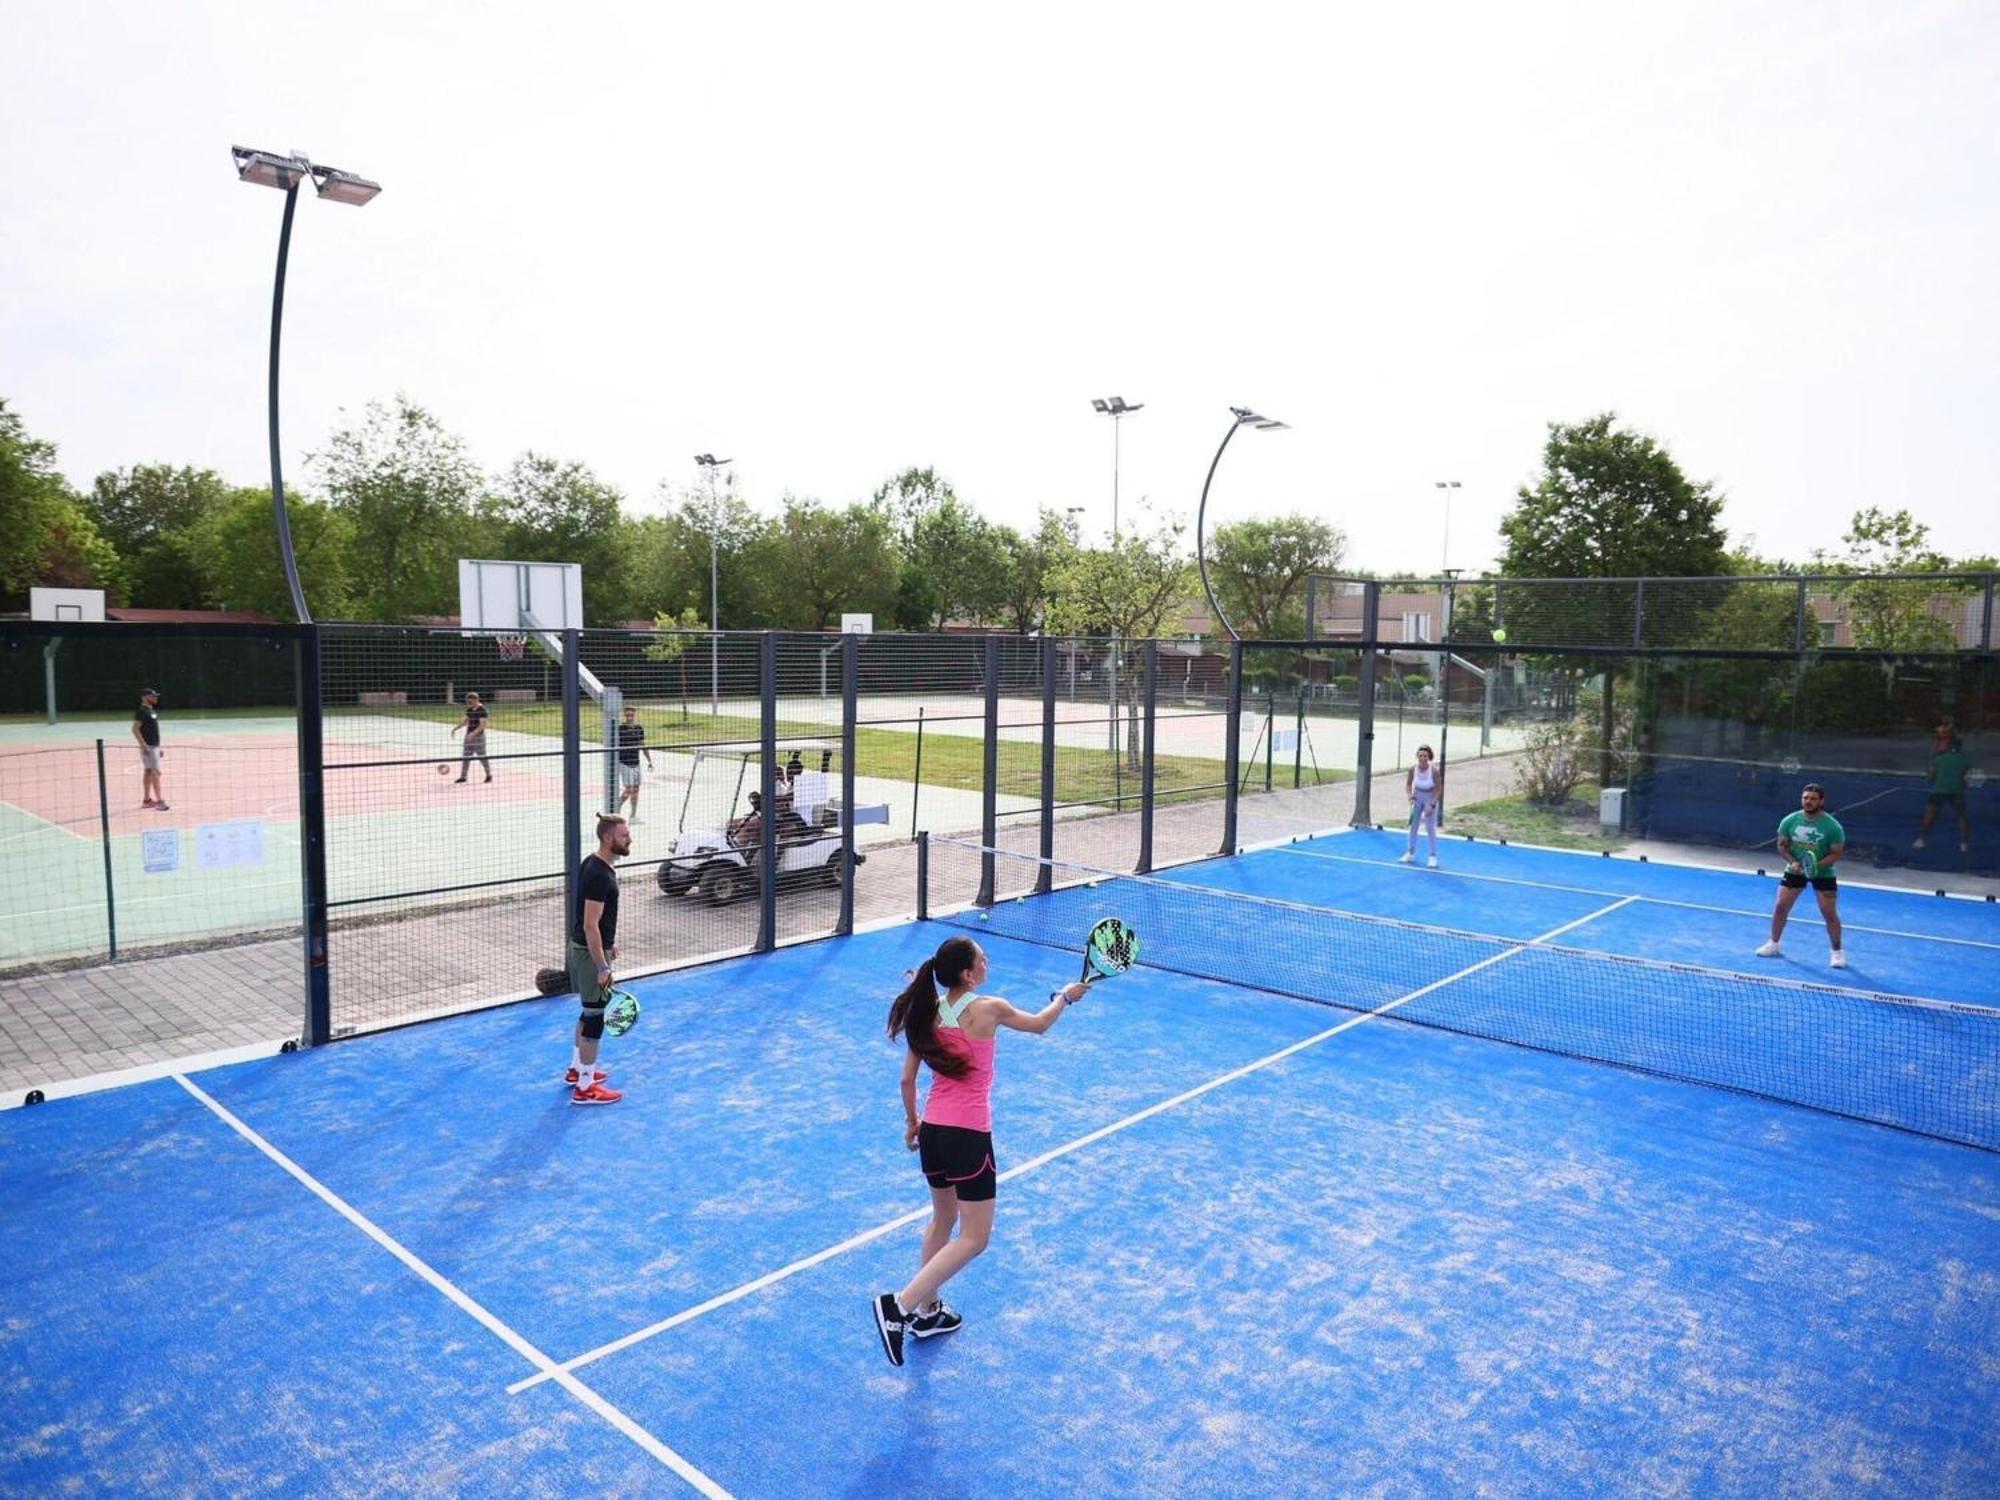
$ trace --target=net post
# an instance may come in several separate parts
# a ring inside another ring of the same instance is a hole
[[[1143,645],[1143,669],[1144,673],[1142,741],[1142,769],[1139,855],[1136,869],[1138,873],[1148,873],[1152,870],[1155,796],[1155,743],[1159,665],[1159,640],[1150,637]]]
[[[921,831],[916,836],[917,853],[916,872],[917,889],[916,896],[916,917],[919,922],[929,920],[929,831]]]
[[[1372,822],[1371,807],[1372,760],[1378,664],[1375,643],[1380,584],[1370,580],[1363,585],[1362,639],[1359,664],[1356,781],[1352,827],[1367,827]],[[1496,585],[1496,620],[1498,605],[1498,589]]]
[[[995,885],[995,865],[992,850],[997,840],[997,797],[999,710],[999,639],[989,634],[984,638],[983,669],[985,739],[982,778],[981,865],[980,882],[975,901],[979,906],[993,905]]]
[[[1985,579],[1981,626],[1980,649],[1983,652],[1991,651],[1993,646],[1993,625],[1996,575],[1988,574]]]
[[[565,892],[560,951],[567,953],[571,918],[576,911],[582,841],[581,796],[582,789],[580,727],[580,636],[576,629],[565,629],[561,635],[563,826],[564,847],[562,857]]]
[[[1306,601],[1305,640],[1310,643],[1315,640],[1316,590],[1318,574],[1308,573],[1306,581]]]
[[[1643,632],[1645,589],[1646,580],[1643,576],[1636,580],[1633,628],[1631,644],[1636,650],[1643,646]]]
[[[323,667],[321,630],[316,624],[300,625],[294,637],[303,914],[305,987],[302,1044],[308,1046],[324,1045],[332,1036],[329,955],[329,930],[323,754]]]
[[[760,690],[761,798],[763,814],[761,821],[761,847],[760,912],[756,951],[767,952],[775,948],[777,931],[777,811],[776,789],[777,761],[776,731],[777,713],[777,634],[768,630],[760,633]]]
[[[1052,860],[1054,852],[1054,806],[1057,761],[1056,750],[1056,709],[1055,686],[1056,641],[1044,635],[1040,643],[1042,691],[1042,728],[1040,794],[1039,852],[1043,861]],[[1035,886],[1036,893],[1045,894],[1052,889],[1052,869],[1045,863],[1038,867]]]
[[[1798,579],[1795,612],[1795,633],[1794,652],[1803,653],[1806,648],[1806,622],[1808,611],[1808,579],[1802,576]]]
[[[841,639],[841,690],[842,694],[841,755],[842,844],[841,855],[842,882],[835,934],[843,936],[852,934],[854,923],[855,840],[853,810],[855,803],[855,768],[858,707],[859,637],[847,633]]]
[[[112,848],[108,806],[108,791],[104,740],[98,737],[95,742],[95,754],[99,803],[101,847],[104,880],[108,951],[109,960],[116,961],[117,945]]]
[[[1223,838],[1219,853],[1233,856],[1237,847],[1240,764],[1240,735],[1242,708],[1242,686],[1244,659],[1244,644],[1240,638],[1233,638],[1230,647],[1230,674],[1225,733],[1225,798]]]

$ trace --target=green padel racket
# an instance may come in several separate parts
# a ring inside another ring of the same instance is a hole
[[[1087,987],[1101,979],[1125,973],[1136,961],[1139,951],[1138,933],[1119,919],[1108,917],[1098,921],[1091,929],[1086,941],[1080,979]]]
[[[622,1037],[634,1027],[640,1017],[640,1003],[629,991],[613,987],[605,1011],[605,1030],[613,1037]]]

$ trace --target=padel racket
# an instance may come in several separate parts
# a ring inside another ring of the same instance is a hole
[[[605,1012],[605,1031],[613,1037],[621,1037],[630,1031],[637,1022],[640,1015],[640,1004],[630,992],[619,988],[612,988]]]
[[[1809,880],[1815,878],[1818,872],[1818,862],[1817,857],[1811,850],[1801,850],[1795,848],[1794,857],[1802,874]]]
[[[1136,931],[1117,918],[1108,917],[1098,921],[1089,932],[1085,945],[1080,981],[1088,986],[1101,979],[1125,973],[1136,961],[1139,951],[1139,938]]]

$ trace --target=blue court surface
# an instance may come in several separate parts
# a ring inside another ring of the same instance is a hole
[[[640,982],[641,1026],[605,1048],[622,1104],[575,1110],[559,1084],[575,1002],[542,1001],[0,1114],[0,1493],[43,1495],[1773,1495],[1994,1496],[2000,1478],[2000,1152],[1970,1143],[2000,1127],[2000,918],[1994,905],[1856,888],[1841,894],[1853,967],[1833,972],[1806,901],[1779,960],[1756,960],[1774,884],[1754,876],[1451,842],[1439,872],[1397,866],[1401,838],[1361,831],[1186,868],[1157,883],[1111,883]],[[868,1301],[912,1272],[928,1195],[901,1138],[899,1053],[882,1024],[900,976],[955,931],[979,933],[993,960],[989,989],[1031,1005],[1076,974],[1075,950],[1029,940],[1126,907],[1160,961],[1100,986],[1045,1037],[1002,1033],[994,1111],[1002,1184],[992,1247],[947,1288],[965,1327],[886,1363]],[[1845,1114],[1780,1102],[1787,1070]],[[1303,905],[1380,915],[1423,928],[1324,921]],[[1317,985],[1347,1010],[1271,992]],[[1541,1049],[1631,1053],[1622,1067]]]

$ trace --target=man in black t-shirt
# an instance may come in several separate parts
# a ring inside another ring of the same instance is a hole
[[[567,972],[583,1006],[575,1031],[572,1063],[564,1079],[571,1089],[572,1105],[598,1105],[618,1102],[622,1094],[607,1087],[608,1072],[596,1066],[613,976],[611,962],[615,959],[619,896],[615,862],[630,851],[631,837],[625,818],[614,813],[599,816],[596,827],[598,849],[581,863],[569,935]]]
[[[616,737],[619,787],[618,809],[630,805],[629,823],[636,826],[639,798],[643,776],[640,755],[644,755],[644,770],[652,767],[650,749],[645,746],[645,729],[636,721],[636,707],[628,705],[623,708],[622,720],[616,727]]]
[[[162,783],[162,760],[164,755],[157,709],[159,698],[158,691],[149,687],[142,689],[130,730],[140,750],[142,770],[142,808],[158,811],[170,810],[164,799]]]
[[[462,784],[467,781],[471,762],[475,757],[480,761],[487,785],[493,780],[486,750],[486,735],[488,712],[477,693],[468,691],[465,701],[464,718],[452,731],[453,735],[464,732],[460,771],[455,783]]]

